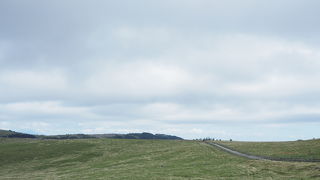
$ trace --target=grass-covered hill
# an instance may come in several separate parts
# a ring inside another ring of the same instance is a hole
[[[30,138],[51,139],[83,139],[100,138],[104,138],[125,139],[157,139],[178,140],[182,140],[182,138],[175,136],[163,134],[154,134],[145,132],[141,133],[118,134],[75,134],[55,135],[48,135],[50,136],[42,135],[34,135],[23,133],[21,133],[9,130],[0,130],[0,137],[7,138]]]
[[[127,179],[133,180],[156,179],[162,180],[203,179],[289,179],[320,179],[320,163],[307,163],[281,162],[258,160],[250,160],[232,155],[215,148],[202,142],[195,141],[175,140],[147,140],[125,139],[94,139],[56,140],[34,139],[10,138],[0,138],[0,180],[9,179],[30,179],[34,180],[53,179],[63,179],[67,180],[72,179],[116,179],[120,180]]]
[[[320,160],[320,139],[315,139],[313,140],[301,140],[297,141],[279,142],[255,142],[225,141],[217,141],[217,143],[231,148],[238,151],[249,154],[261,156],[278,158],[299,159],[316,159]]]
[[[113,136],[113,138],[122,139],[169,139],[182,140],[182,138],[176,136],[161,134],[153,134],[144,132],[142,133],[137,133],[121,134],[117,134]]]
[[[9,130],[1,130],[0,128],[0,138],[36,138],[36,136],[34,135],[23,133],[13,131]]]

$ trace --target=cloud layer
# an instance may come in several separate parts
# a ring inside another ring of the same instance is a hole
[[[210,137],[245,140],[284,140],[319,137],[316,127],[320,124],[320,86],[318,82],[320,65],[320,27],[316,22],[319,2],[315,0],[304,2],[291,0],[260,2],[250,0],[242,1],[229,0],[224,2],[204,0],[198,1],[184,1],[180,0],[155,2],[145,1],[67,1],[34,1],[22,2],[5,0],[0,2],[0,128],[44,134],[75,133],[119,133],[144,131],[173,134],[188,138]]]

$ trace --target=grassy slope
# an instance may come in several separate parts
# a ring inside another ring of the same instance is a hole
[[[249,160],[231,155],[200,142],[190,141],[148,140],[128,140],[106,139],[66,140],[48,140],[0,139],[0,179],[140,179],[241,179],[260,178],[265,179],[271,177],[278,179],[296,179],[316,177],[320,178],[320,163],[295,163],[264,161]]]
[[[227,141],[220,141],[217,143],[227,146],[245,153],[250,153],[250,154],[266,156],[273,157],[294,158],[315,159],[320,159],[320,140],[318,139],[316,140],[297,141],[283,142],[239,142],[235,141],[231,142]]]

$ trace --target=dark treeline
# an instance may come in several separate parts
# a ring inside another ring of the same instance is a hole
[[[42,135],[34,135],[23,133],[21,133],[9,130],[0,130],[0,138],[28,138],[49,139],[82,139],[99,138],[103,138],[124,139],[158,139],[177,140],[181,140],[183,139],[177,136],[176,136],[161,134],[154,134],[145,132],[141,133],[118,134],[75,134],[55,135],[48,135],[50,136]]]
[[[144,132],[142,133],[136,133],[122,134],[118,134],[113,137],[113,138],[122,139],[166,139],[171,140],[169,139],[180,140],[178,139],[182,140],[182,138],[176,136],[161,134],[153,134]]]

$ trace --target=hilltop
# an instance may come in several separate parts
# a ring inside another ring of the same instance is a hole
[[[51,139],[83,139],[98,138],[102,138],[123,139],[156,139],[177,140],[182,140],[183,138],[177,136],[162,134],[154,134],[145,132],[141,133],[137,133],[119,134],[75,134],[55,135],[35,135],[17,132],[10,130],[0,130],[0,137],[5,138],[30,138]]]
[[[0,137],[5,138],[36,138],[36,136],[34,135],[23,133],[13,131],[9,130],[1,130],[0,128]]]

